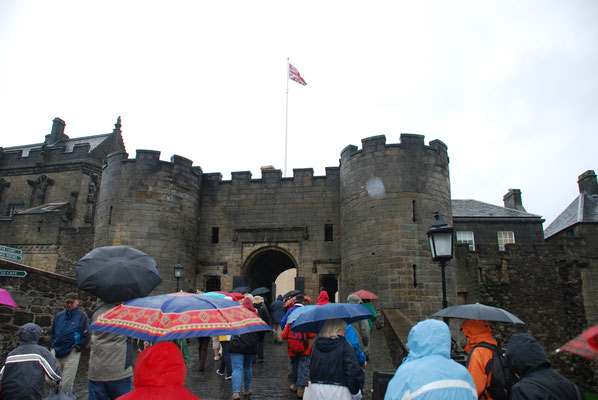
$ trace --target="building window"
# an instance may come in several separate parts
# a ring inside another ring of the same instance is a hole
[[[8,216],[12,216],[16,214],[20,211],[24,209],[24,205],[23,203],[19,203],[17,204],[10,204],[8,205],[7,214]]]
[[[217,227],[212,227],[212,230],[211,243],[215,244],[219,243],[219,228]]]
[[[331,224],[325,224],[325,241],[333,241],[333,225]]]
[[[499,251],[505,251],[505,246],[506,244],[515,243],[515,239],[514,232],[512,231],[498,231],[497,233],[498,241],[498,245]]]
[[[475,251],[475,246],[474,233],[470,231],[457,231],[456,234],[456,239],[458,244],[468,244],[469,248],[469,251]]]

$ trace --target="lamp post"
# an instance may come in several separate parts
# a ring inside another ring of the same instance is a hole
[[[176,279],[177,284],[176,288],[176,292],[180,291],[179,290],[179,281],[182,276],[183,272],[183,268],[179,261],[174,267],[174,276]]]
[[[435,220],[427,233],[433,260],[440,263],[442,278],[442,292],[443,298],[442,303],[444,309],[448,306],[446,290],[446,278],[445,273],[446,263],[453,258],[453,227],[441,220],[438,211],[435,214]],[[445,322],[448,322],[445,317]]]

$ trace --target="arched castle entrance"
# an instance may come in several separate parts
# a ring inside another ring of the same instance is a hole
[[[295,258],[285,249],[275,246],[266,246],[252,252],[245,261],[242,270],[246,284],[252,288],[262,287],[266,287],[273,290],[273,285],[279,275],[289,269],[297,268],[297,264]],[[273,292],[264,295],[270,303]]]

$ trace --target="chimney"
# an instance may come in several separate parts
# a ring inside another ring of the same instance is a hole
[[[507,195],[506,193],[503,197],[504,206],[507,208],[513,209],[526,212],[526,211],[522,204],[521,193],[520,189],[509,189]]]
[[[66,122],[61,119],[57,117],[53,121],[52,130],[50,134],[46,135],[45,144],[47,145],[51,145],[63,140],[68,140],[69,138],[64,133]]]
[[[589,194],[598,194],[598,187],[597,176],[593,170],[589,170],[581,174],[578,178],[578,183],[580,194],[586,193]]]

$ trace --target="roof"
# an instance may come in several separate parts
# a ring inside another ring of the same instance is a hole
[[[578,223],[598,223],[598,195],[592,194],[582,193],[545,229],[544,233],[545,239]]]
[[[541,216],[514,209],[494,205],[474,200],[462,200],[454,199],[452,202],[452,214],[453,218],[537,218],[541,218]]]
[[[65,152],[72,152],[76,145],[85,144],[90,144],[90,153],[103,142],[110,137],[111,133],[105,134],[70,139],[53,144],[48,146],[49,148],[59,146],[65,146]],[[41,150],[44,143],[36,143],[38,144],[33,144],[9,147],[4,147],[2,152],[10,152],[21,151],[21,157],[29,157],[30,150]]]

